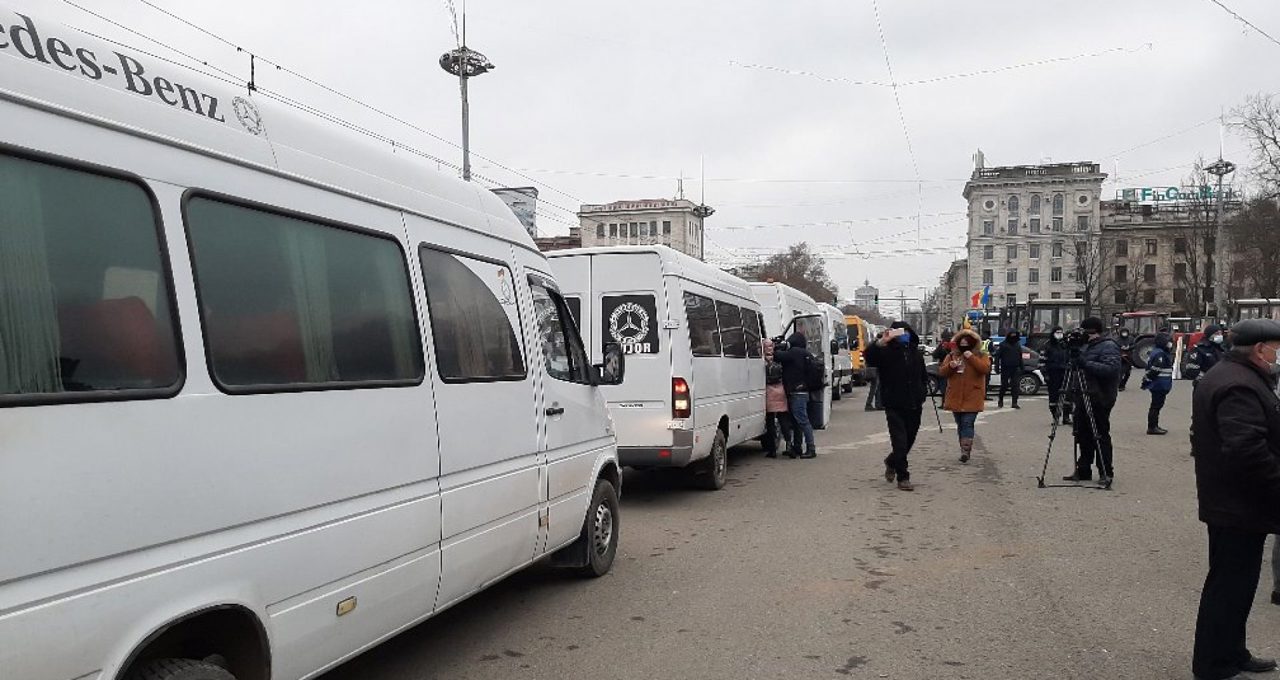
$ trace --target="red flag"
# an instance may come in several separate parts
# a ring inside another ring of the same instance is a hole
[[[976,291],[971,298],[971,307],[976,309],[980,306],[980,302],[982,295],[982,291]]]

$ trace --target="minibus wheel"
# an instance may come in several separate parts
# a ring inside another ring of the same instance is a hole
[[[727,438],[723,430],[717,429],[710,454],[705,460],[702,469],[698,471],[697,480],[700,487],[707,490],[720,490],[725,486],[727,479]]]
[[[586,564],[579,569],[579,575],[590,577],[599,577],[608,573],[615,559],[619,537],[620,519],[617,493],[612,483],[604,479],[598,479],[584,523],[582,539],[585,543],[587,554]]]
[[[170,658],[151,661],[135,669],[126,680],[236,680],[235,676],[225,669],[213,663],[191,659],[180,659]]]

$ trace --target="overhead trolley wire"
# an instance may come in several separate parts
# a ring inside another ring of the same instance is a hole
[[[1208,0],[1219,7],[1231,15],[1240,22],[1268,39],[1275,44],[1280,45],[1280,40],[1279,40],[1224,4],[1219,0]]]

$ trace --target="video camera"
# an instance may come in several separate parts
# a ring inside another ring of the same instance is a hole
[[[1087,331],[1078,328],[1065,333],[1064,342],[1070,350],[1077,352],[1089,343],[1090,337]]]
[[[775,352],[782,352],[790,349],[790,344],[785,340],[783,336],[778,336],[772,339]]]

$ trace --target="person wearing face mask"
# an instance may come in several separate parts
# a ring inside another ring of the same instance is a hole
[[[1125,327],[1120,327],[1118,331],[1116,340],[1121,349],[1122,357],[1122,371],[1117,387],[1118,391],[1125,391],[1129,379],[1131,375],[1132,365],[1131,352],[1133,347],[1133,343],[1131,331]]]
[[[1090,338],[1075,360],[1083,375],[1083,389],[1073,396],[1075,417],[1073,434],[1079,445],[1080,453],[1074,474],[1063,478],[1067,481],[1087,481],[1092,479],[1092,467],[1096,459],[1101,473],[1100,484],[1107,489],[1114,477],[1113,460],[1113,449],[1110,431],[1110,416],[1116,402],[1122,361],[1120,347],[1113,339],[1103,336],[1103,323],[1098,317],[1089,317],[1082,322],[1080,327]]]
[[[1194,459],[1200,520],[1208,526],[1209,570],[1204,584],[1196,623],[1192,670],[1198,679],[1230,678],[1241,672],[1264,672],[1277,669],[1276,661],[1253,657],[1246,646],[1246,625],[1260,578],[1265,536],[1280,533],[1280,400],[1274,391],[1280,370],[1280,322],[1268,319],[1250,319],[1237,324],[1231,329],[1233,346],[1197,386],[1193,394],[1191,440]]]
[[[879,372],[881,397],[891,441],[892,452],[885,460],[885,479],[891,482],[896,478],[898,490],[914,491],[908,467],[908,456],[919,430],[924,403],[928,397],[928,376],[919,346],[918,336],[910,326],[903,322],[894,322],[867,350],[865,357],[867,364],[876,368]]]
[[[944,397],[944,409],[952,412],[957,427],[960,450],[960,463],[966,463],[971,459],[977,414],[984,410],[986,378],[991,369],[991,359],[980,351],[981,339],[977,334],[967,330],[963,330],[954,336],[954,349],[939,363],[939,374],[947,380],[948,387]]]
[[[1167,431],[1159,426],[1159,418],[1160,412],[1173,385],[1173,365],[1172,354],[1173,344],[1169,335],[1161,333],[1154,337],[1154,347],[1148,359],[1146,372],[1141,387],[1151,393],[1151,402],[1148,414],[1148,435],[1166,435]]]
[[[1212,324],[1206,327],[1201,340],[1194,349],[1190,370],[1194,374],[1193,379],[1197,382],[1217,364],[1225,352],[1224,345],[1225,340],[1223,330],[1218,325]]]
[[[1049,408],[1055,423],[1061,418],[1062,424],[1071,424],[1072,409],[1070,400],[1061,401],[1061,393],[1070,361],[1070,352],[1065,341],[1065,333],[1061,326],[1057,326],[1052,329],[1051,336],[1044,346],[1041,355],[1042,367],[1046,374],[1049,397]],[[1061,412],[1058,411],[1061,403]]]
[[[992,353],[995,372],[1001,376],[997,408],[1004,408],[1004,397],[1007,391],[1011,394],[1011,406],[1015,409],[1020,409],[1018,402],[1020,379],[1023,367],[1022,347],[1020,343],[1020,337],[1018,331],[1010,330],[1002,341]]]

